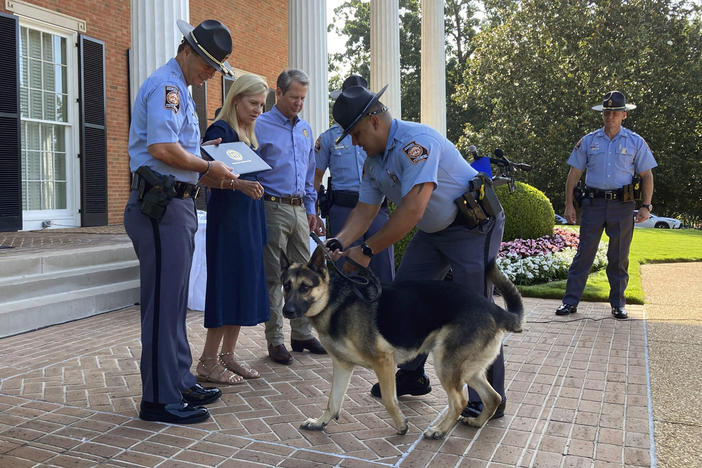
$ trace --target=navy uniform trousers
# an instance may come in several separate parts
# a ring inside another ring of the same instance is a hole
[[[565,294],[563,300],[565,304],[575,305],[579,303],[586,284],[589,272],[593,263],[602,234],[604,229],[609,238],[609,244],[607,253],[608,263],[606,271],[610,286],[609,302],[614,307],[625,307],[625,292],[628,282],[628,261],[629,250],[633,235],[634,223],[634,201],[625,202],[600,198],[583,200],[580,228],[580,238],[577,252],[569,269]]]
[[[166,404],[181,402],[183,398],[180,391],[196,385],[196,380],[190,371],[192,357],[187,338],[185,322],[187,310],[189,276],[194,248],[194,235],[197,229],[197,218],[193,198],[182,199],[176,198],[171,200],[160,223],[141,213],[137,190],[132,190],[125,209],[124,222],[127,233],[131,239],[140,264],[141,306],[141,333],[142,351],[140,367],[142,382],[142,400],[154,403]]]
[[[468,290],[492,300],[494,286],[486,281],[485,270],[490,261],[496,258],[502,239],[504,229],[505,215],[502,211],[498,216],[483,225],[473,229],[462,226],[451,226],[441,231],[434,233],[417,232],[408,246],[397,273],[395,281],[432,279],[439,280],[444,278],[450,267],[453,272],[453,281],[463,284]],[[504,375],[504,353],[501,345],[499,354],[487,371],[487,379],[497,393],[505,400]],[[399,365],[400,368],[411,371],[422,371],[428,355],[423,354],[410,361]],[[480,402],[480,398],[474,390],[469,388],[469,402]]]
[[[374,254],[371,260],[369,267],[378,277],[381,281],[388,283],[392,282],[395,274],[394,261],[394,248],[391,246],[382,251]],[[328,238],[334,237],[341,230],[353,208],[334,204],[329,209],[328,219],[329,223],[329,229]],[[366,233],[351,245],[353,246],[360,245],[382,228],[389,218],[389,212],[387,206],[382,206]],[[338,265],[343,264],[343,259],[339,259]],[[351,246],[344,246],[347,248]]]

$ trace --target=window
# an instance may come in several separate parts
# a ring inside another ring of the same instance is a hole
[[[69,208],[68,182],[70,178],[67,155],[67,143],[71,128],[68,109],[68,40],[63,36],[22,26],[20,30],[20,89],[22,181],[22,210],[61,210]]]

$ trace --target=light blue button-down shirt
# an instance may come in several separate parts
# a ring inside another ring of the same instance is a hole
[[[658,166],[648,146],[642,137],[625,127],[621,127],[615,138],[610,139],[602,128],[588,134],[577,143],[568,160],[568,164],[582,171],[586,171],[585,183],[589,187],[604,190],[615,190],[631,183],[634,173],[640,173]]]
[[[258,152],[261,156],[273,169],[260,173],[258,179],[267,194],[282,197],[303,197],[307,214],[315,214],[316,192],[313,187],[315,166],[314,151],[314,140],[310,124],[298,117],[293,122],[285,116],[274,106],[271,110],[259,116],[256,122],[255,131],[259,144]]]
[[[320,147],[315,156],[317,169],[324,171],[329,168],[332,180],[331,184],[333,190],[358,191],[361,182],[363,165],[366,159],[366,153],[361,147],[352,145],[352,136],[348,135],[338,144],[334,143],[343,131],[338,124],[335,124],[320,135]]]
[[[139,89],[133,108],[129,137],[130,170],[134,172],[144,164],[159,173],[172,175],[181,182],[196,183],[199,177],[196,172],[173,167],[153,157],[148,151],[148,146],[157,143],[180,143],[185,150],[200,157],[200,131],[194,101],[189,93],[181,68],[173,57],[147,78]]]
[[[466,191],[470,180],[477,175],[477,171],[470,166],[453,144],[438,132],[426,125],[394,119],[391,125],[384,154],[370,157],[366,160],[359,198],[361,202],[372,204],[381,204],[384,195],[391,201],[399,205],[402,199],[415,185],[431,182],[435,185],[422,219],[417,224],[418,229],[430,233],[445,229],[455,218],[458,209],[453,201]]]

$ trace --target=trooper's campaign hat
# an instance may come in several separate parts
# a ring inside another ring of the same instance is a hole
[[[336,141],[337,144],[346,137],[356,124],[366,115],[368,111],[378,100],[388,87],[386,84],[378,93],[373,93],[367,88],[363,86],[351,86],[343,90],[334,103],[332,111],[334,119],[343,129],[343,133]]]
[[[616,91],[611,91],[606,94],[603,99],[603,103],[599,105],[593,106],[592,109],[598,111],[607,111],[622,110],[626,111],[635,109],[637,105],[626,103],[626,99],[623,93]]]
[[[201,22],[196,28],[182,20],[177,20],[177,24],[179,28],[190,47],[212,66],[215,70],[219,71],[225,75],[232,76],[234,75],[233,71],[230,66],[226,61],[232,50],[232,40],[231,35],[227,27],[217,20],[209,19]]]
[[[362,86],[368,88],[368,83],[361,75],[353,74],[346,78],[343,83],[341,89],[335,90],[330,92],[329,94],[332,99],[337,99],[344,89],[346,89],[352,86]]]

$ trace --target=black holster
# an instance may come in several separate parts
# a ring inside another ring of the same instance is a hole
[[[581,178],[573,190],[573,196],[574,204],[576,208],[581,207],[583,199],[586,198],[586,191],[585,186]]]
[[[490,177],[483,173],[479,173],[475,178],[470,181],[468,190],[454,201],[458,208],[456,221],[461,223],[469,228],[473,228],[485,223],[490,219],[493,218],[501,212],[502,208],[496,193]]]
[[[163,219],[168,205],[172,199],[177,195],[174,185],[175,178],[170,175],[163,175],[156,172],[147,166],[141,166],[137,170],[135,175],[138,179],[139,200],[141,201],[141,212],[145,215],[159,222]]]
[[[329,209],[331,205],[330,194],[331,196],[331,190],[325,190],[324,185],[320,185],[317,196],[317,199],[319,211],[322,218],[328,218]]]

